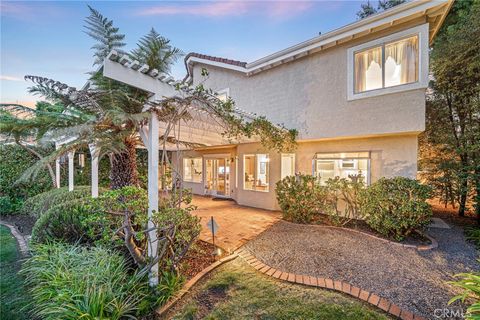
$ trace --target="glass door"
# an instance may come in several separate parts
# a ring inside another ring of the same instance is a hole
[[[212,158],[210,159],[206,159],[206,174],[205,189],[207,194],[214,196],[219,196],[226,197],[230,196],[230,158]]]

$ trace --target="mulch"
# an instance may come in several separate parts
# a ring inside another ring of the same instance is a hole
[[[36,219],[35,218],[28,215],[14,214],[16,215],[4,215],[0,216],[0,220],[8,223],[15,226],[18,230],[23,236],[27,236],[31,235],[32,229],[36,221]]]
[[[192,247],[187,254],[186,258],[184,260],[180,269],[181,274],[186,277],[187,282],[197,274],[217,260],[213,254],[214,250],[214,246],[210,243],[200,240],[198,240]]]

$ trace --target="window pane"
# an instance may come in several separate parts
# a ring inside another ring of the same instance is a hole
[[[418,79],[418,36],[408,38],[385,45],[385,87],[389,87],[409,83],[416,82]]]
[[[315,160],[315,173],[317,178],[321,184],[325,184],[328,179],[337,177],[349,179],[361,174],[363,177],[365,183],[367,183],[369,179],[369,172],[368,167],[369,159],[333,159],[331,160]]]
[[[255,174],[254,175],[255,165],[255,156],[253,155],[245,155],[244,158],[244,189],[249,190],[254,190]]]
[[[269,187],[269,158],[267,154],[257,154],[257,164],[256,185],[255,190],[260,191],[268,191]]]
[[[295,155],[293,154],[282,154],[281,157],[281,179],[283,179],[288,176],[292,176],[295,175]]]
[[[184,158],[183,163],[183,179],[184,181],[193,182],[201,182],[202,180],[202,166],[203,168],[202,158]]]
[[[355,68],[354,80],[355,84],[355,92],[357,93],[361,92],[375,89],[382,88],[382,47],[378,47],[356,53],[355,56],[355,60],[354,64]]]

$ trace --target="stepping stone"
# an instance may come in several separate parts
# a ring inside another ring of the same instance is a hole
[[[446,222],[439,218],[432,218],[432,220],[429,226],[429,228],[435,228],[446,229],[450,229],[450,227]]]

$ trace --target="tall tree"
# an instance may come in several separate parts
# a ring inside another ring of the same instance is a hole
[[[407,1],[405,0],[379,0],[377,5],[375,8],[370,2],[370,0],[367,0],[367,2],[361,4],[361,8],[356,14],[358,19],[362,19],[379,12],[386,10],[403,3]]]
[[[464,216],[469,194],[473,187],[475,210],[480,221],[480,39],[480,0],[456,2],[451,12],[434,43],[431,58],[431,71],[434,79],[431,83],[431,90],[427,100],[427,130],[426,135],[427,141],[439,150],[448,154],[453,154],[458,164],[456,172],[459,182],[459,215]]]

